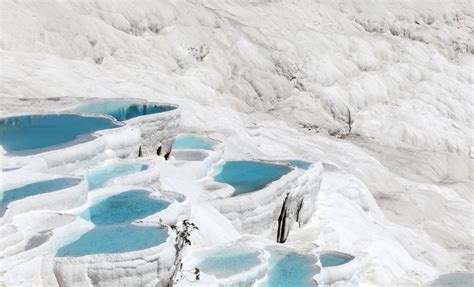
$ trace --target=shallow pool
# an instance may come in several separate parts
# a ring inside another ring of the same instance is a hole
[[[305,170],[309,169],[309,167],[314,163],[310,162],[301,160],[288,160],[287,162],[294,165],[295,166],[301,169]]]
[[[238,274],[245,271],[262,264],[261,260],[257,251],[244,250],[235,248],[226,248],[224,249],[219,249],[206,254],[203,259],[197,266],[201,271],[207,274],[213,275],[219,278],[227,277]]]
[[[177,150],[172,153],[173,157],[175,160],[188,161],[203,161],[207,158],[209,154],[207,152],[200,150]]]
[[[115,128],[121,125],[107,117],[82,116],[73,114],[47,114],[45,115],[28,115],[4,118],[0,119],[0,144],[8,153],[19,154],[32,154],[44,151],[45,148],[57,148],[61,145],[66,144],[78,139],[82,135],[87,135],[100,130]],[[92,137],[83,137],[81,141],[90,140]]]
[[[167,230],[155,227],[128,225],[114,225],[110,226],[103,226],[97,227],[84,234],[77,240],[58,249],[56,256],[61,257],[71,256],[75,257],[94,254],[115,253],[120,253],[146,249],[160,244],[165,242],[168,235]]]
[[[457,272],[453,273],[450,273],[442,275],[433,282],[430,286],[435,287],[470,287],[474,286],[474,273],[470,273]]]
[[[271,256],[269,262],[269,271],[267,280],[258,285],[260,287],[285,287],[290,286],[309,287],[318,286],[318,284],[311,278],[319,272],[319,269],[316,265],[316,258],[304,255],[294,252],[271,251]]]
[[[140,116],[165,112],[176,109],[174,106],[162,105],[148,104],[144,104],[128,100],[110,99],[112,100],[107,100],[88,103],[80,106],[74,109],[74,111],[87,113],[98,114],[104,114],[109,115],[113,117],[119,121],[124,121]]]
[[[113,178],[125,176],[130,174],[142,171],[147,169],[147,165],[140,163],[114,163],[106,166],[95,169],[87,173],[86,177],[87,177],[89,188],[91,190],[96,189],[103,186],[107,182]]]
[[[69,188],[80,183],[82,179],[76,178],[58,178],[56,179],[41,181],[29,184],[16,188],[4,191],[0,195],[0,215],[2,215],[6,206],[10,203],[17,200],[36,195],[58,191],[67,188]]]
[[[202,136],[192,135],[178,135],[173,145],[173,149],[201,149],[212,150],[214,145],[213,141],[209,139]]]
[[[214,176],[214,180],[218,182],[226,183],[234,187],[235,191],[233,195],[234,196],[260,190],[273,181],[277,180],[292,170],[288,165],[267,163],[258,161],[227,161],[220,167],[220,171]]]
[[[335,252],[333,253],[329,252],[320,255],[319,258],[322,267],[328,267],[341,265],[347,263],[352,260],[354,259],[354,257],[350,255],[342,253]]]
[[[170,202],[156,199],[149,197],[149,192],[144,190],[130,190],[107,198],[86,210],[80,216],[91,221],[97,225],[104,225],[128,223],[138,219],[144,218],[167,208],[170,204]]]

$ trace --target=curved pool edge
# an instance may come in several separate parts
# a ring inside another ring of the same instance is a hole
[[[291,228],[303,225],[307,223],[316,209],[315,204],[317,200],[321,183],[323,167],[319,162],[315,162],[310,169],[303,171],[300,169],[294,168],[288,173],[284,175],[278,180],[272,182],[264,188],[255,192],[244,194],[238,196],[223,198],[215,198],[209,199],[209,202],[230,221],[239,232],[254,234],[258,234],[267,238],[285,241]],[[286,212],[283,230],[279,230],[279,217],[284,208]]]
[[[189,211],[189,201],[177,202],[170,199],[161,197],[161,192],[153,189],[154,188],[139,188],[148,191],[151,197],[169,201],[170,205],[166,208],[154,214],[127,224],[118,224],[146,227],[166,228],[168,235],[165,242],[149,248],[119,253],[113,253],[91,254],[82,256],[48,257],[42,264],[42,268],[48,271],[49,277],[44,280],[54,285],[63,284],[69,287],[72,283],[83,285],[88,284],[96,278],[102,278],[100,283],[110,286],[142,286],[153,283],[157,280],[162,284],[167,284],[172,276],[175,252],[174,245],[175,235],[166,225],[176,224],[178,219]],[[55,235],[55,249],[74,241],[95,227],[93,223],[79,216],[78,219],[64,227],[62,231]],[[140,187],[132,186],[105,187],[97,194],[93,194],[87,204],[76,210],[76,214],[82,213],[88,208],[110,197]],[[82,231],[76,228],[78,223],[83,225]],[[158,224],[160,218],[163,224]],[[104,282],[103,278],[110,278]],[[64,242],[65,237],[69,238]]]
[[[122,159],[118,158],[107,161],[91,170],[89,170],[85,173],[87,178],[96,171],[100,172],[106,170],[108,166],[111,168],[115,166],[117,167],[129,165],[141,165],[142,169],[137,171],[133,171],[124,175],[114,176],[104,182],[99,186],[98,186],[90,191],[115,186],[146,186],[158,190],[160,189],[160,169],[158,164],[151,160],[139,158],[135,159]]]
[[[29,196],[12,202],[8,204],[8,208],[0,219],[0,224],[10,222],[14,216],[31,211],[36,210],[61,211],[69,210],[80,206],[87,202],[88,188],[87,182],[83,176],[67,176],[65,177],[54,177],[57,178],[69,178],[80,179],[79,183],[70,187],[50,192]]]
[[[105,129],[100,129],[90,133],[85,133],[76,135],[74,139],[70,141],[58,144],[56,144],[46,147],[30,149],[19,151],[9,152],[5,150],[4,156],[11,157],[23,157],[39,155],[45,153],[54,151],[58,151],[79,144],[84,143],[95,140],[99,135],[100,131],[116,129],[125,126],[125,124],[121,122],[110,116],[101,114],[95,114],[75,112],[49,111],[51,112],[37,113],[21,114],[5,116],[0,117],[0,121],[15,117],[42,116],[55,115],[53,116],[68,115],[74,115],[79,116],[85,118],[103,118],[109,120],[113,127]]]
[[[330,285],[342,281],[349,281],[356,276],[357,278],[360,268],[361,268],[360,263],[357,257],[352,255],[336,251],[322,251],[318,253],[318,257],[323,254],[327,254],[330,253],[335,254],[339,254],[343,256],[349,256],[353,258],[351,260],[343,264],[335,266],[321,267],[321,272],[313,277],[318,283],[326,285],[326,284]],[[317,263],[321,266],[320,262]]]
[[[254,252],[258,253],[259,264],[241,272],[225,277],[218,277],[201,271],[201,282],[199,282],[200,286],[207,286],[211,285],[222,286],[251,286],[256,282],[263,279],[265,277],[268,270],[268,262],[270,255],[268,251],[263,249],[250,247],[243,244],[239,244],[235,245],[226,245],[214,247],[204,248],[198,250],[194,250],[190,256],[191,258],[186,262],[186,266],[191,266],[195,267],[203,260],[197,257],[222,250],[229,249],[236,249],[244,251]],[[209,284],[205,285],[201,284]]]
[[[175,258],[174,235],[167,226],[168,232],[168,236],[165,242],[149,248],[121,253],[95,254],[87,255],[76,257],[48,257],[42,261],[42,269],[51,270],[44,273],[50,275],[43,280],[50,284],[64,286],[71,286],[71,284],[87,285],[100,278],[101,284],[113,286],[142,286],[148,284],[158,279],[162,283],[169,282],[174,268],[173,263]],[[104,282],[104,278],[109,279]]]
[[[201,152],[206,154],[205,158],[199,161],[189,161],[182,159],[178,159],[171,157],[174,162],[179,164],[181,168],[186,170],[193,174],[196,180],[204,178],[209,172],[214,164],[221,160],[223,152],[222,150],[205,150],[187,149],[183,149],[178,151],[183,154],[185,154],[188,152]],[[173,155],[176,151],[173,151],[172,154]]]
[[[143,156],[156,156],[158,150],[162,150],[160,155],[165,155],[171,152],[171,148],[178,130],[181,114],[181,107],[177,104],[150,102],[145,100],[129,98],[129,100],[137,101],[144,104],[174,107],[172,110],[140,116],[124,121],[117,121],[114,117],[104,114],[77,112],[73,111],[74,107],[78,107],[84,103],[53,112],[43,113],[32,113],[28,115],[65,114],[106,118],[118,126],[114,128],[102,130],[82,135],[76,140],[52,147],[42,149],[32,154],[3,154],[11,161],[22,168],[28,168],[35,170],[61,168],[66,171],[76,169],[81,165],[91,165],[110,158],[110,152],[107,156],[104,152],[109,150],[113,152],[115,158],[125,158]],[[88,103],[114,100],[125,100],[122,98],[113,98],[109,99],[91,99]],[[24,116],[24,114],[11,114],[6,117]],[[61,156],[56,155],[61,152]]]
[[[178,130],[181,114],[181,107],[177,104],[162,102],[156,102],[138,98],[92,98],[87,100],[87,101],[69,108],[73,110],[87,104],[118,101],[131,102],[144,105],[150,105],[166,107],[172,107],[173,109],[161,112],[137,116],[136,117],[124,120],[122,122],[130,126],[139,127],[141,131],[141,152],[143,156],[153,156],[157,155],[157,151],[161,146],[161,151],[160,155],[165,155],[171,152],[172,145],[178,132]]]
[[[276,275],[272,273],[273,268],[281,268],[281,264],[287,259],[296,255],[300,261],[302,259],[311,261],[306,263],[304,262],[298,262],[303,265],[298,265],[298,269],[305,267],[306,274],[305,278],[309,281],[311,286],[318,286],[317,281],[313,278],[321,272],[321,267],[317,265],[318,261],[318,257],[315,255],[310,253],[308,254],[304,252],[293,247],[281,245],[268,245],[264,247],[270,254],[269,267],[269,271],[263,280],[259,282],[260,283],[255,286],[260,287],[266,287],[273,286],[270,282],[270,277]],[[301,281],[303,275],[298,273],[289,280],[292,280],[291,285],[288,285],[288,281],[283,285],[277,280],[278,286],[305,286],[309,286]],[[293,273],[287,271],[283,274],[292,275]],[[284,269],[292,265],[283,264]],[[296,284],[295,281],[300,281]],[[309,270],[312,273],[308,273]],[[280,272],[283,270],[279,270]],[[278,273],[277,276],[278,279]]]
[[[159,156],[170,154],[172,150],[172,146],[176,136],[178,134],[178,130],[181,117],[181,108],[178,104],[175,109],[166,112],[141,116],[125,121],[126,124],[133,126],[139,127],[141,131],[141,152],[143,156],[154,156],[158,155],[158,150],[160,150]]]
[[[173,144],[173,151],[180,150],[201,150],[212,151],[223,150],[224,146],[223,142],[219,140],[215,139],[210,136],[211,132],[197,133],[196,131],[195,133],[191,132],[183,132],[178,134],[177,135],[175,141]],[[201,143],[199,147],[193,147],[186,144],[184,144],[180,148],[179,144],[177,148],[175,145],[176,145],[179,138],[183,138],[190,137],[194,137],[199,139],[205,142],[209,146],[203,147],[202,147]]]

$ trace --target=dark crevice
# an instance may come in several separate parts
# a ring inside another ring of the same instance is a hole
[[[302,208],[303,204],[303,200],[302,200],[298,203],[296,215],[296,220],[300,225],[301,227],[300,216],[300,212]]]
[[[161,155],[162,147],[160,146],[157,150],[157,155],[160,156]]]
[[[288,236],[289,230],[287,224],[287,209],[289,193],[286,196],[284,201],[282,207],[280,214],[278,218],[277,242],[278,243],[284,243],[286,240]]]
[[[142,150],[140,145],[138,153],[138,157],[142,157]]]
[[[170,150],[169,152],[164,155],[165,160],[168,160],[170,156],[171,152]]]

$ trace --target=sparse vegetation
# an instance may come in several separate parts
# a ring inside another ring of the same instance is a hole
[[[185,279],[192,282],[200,279],[200,271],[197,267],[191,270],[183,270],[182,253],[185,247],[192,244],[190,237],[192,232],[199,228],[193,223],[186,219],[178,225],[171,225],[170,227],[176,234],[175,242],[175,246],[176,254],[174,263],[175,269],[172,276],[171,281],[171,286],[175,286],[180,280]],[[194,278],[187,277],[192,275]]]

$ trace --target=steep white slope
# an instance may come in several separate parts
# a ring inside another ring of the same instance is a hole
[[[176,80],[167,84],[179,94],[206,104],[229,106],[241,111],[269,111],[295,124],[327,130],[332,134],[346,135],[349,131],[392,147],[416,147],[423,150],[446,151],[466,156],[473,145],[467,134],[472,131],[472,56],[474,45],[472,38],[473,16],[469,1],[460,1],[453,3],[414,1],[391,3],[302,1],[297,5],[284,2],[252,1],[235,3],[231,1],[141,1],[130,2],[84,1],[10,2],[2,2],[2,49],[55,54],[68,59],[84,60],[107,67],[119,65],[122,76],[137,79],[136,69],[154,71],[139,82],[151,82],[171,73]],[[188,94],[199,89],[199,95]]]
[[[182,108],[181,126],[184,131],[212,131],[214,137],[225,142],[225,156],[274,158],[297,157],[334,163],[342,171],[330,173],[322,192],[320,211],[314,219],[318,238],[310,237],[297,242],[301,248],[315,239],[321,246],[360,255],[363,260],[360,282],[372,284],[390,284],[396,282],[428,282],[440,274],[455,271],[472,271],[473,241],[473,203],[474,178],[472,154],[473,144],[473,13],[469,1],[446,3],[442,1],[353,2],[343,1],[205,1],[12,1],[1,1],[0,29],[1,67],[0,110],[4,113],[38,112],[61,107],[54,97],[137,97],[155,101],[178,103]],[[200,222],[211,221],[204,229],[211,234],[214,211],[207,211],[196,201],[195,217]],[[237,238],[234,230],[227,236],[221,235],[219,242]],[[204,246],[206,235],[196,236]],[[221,224],[215,229],[221,232],[227,228]]]

